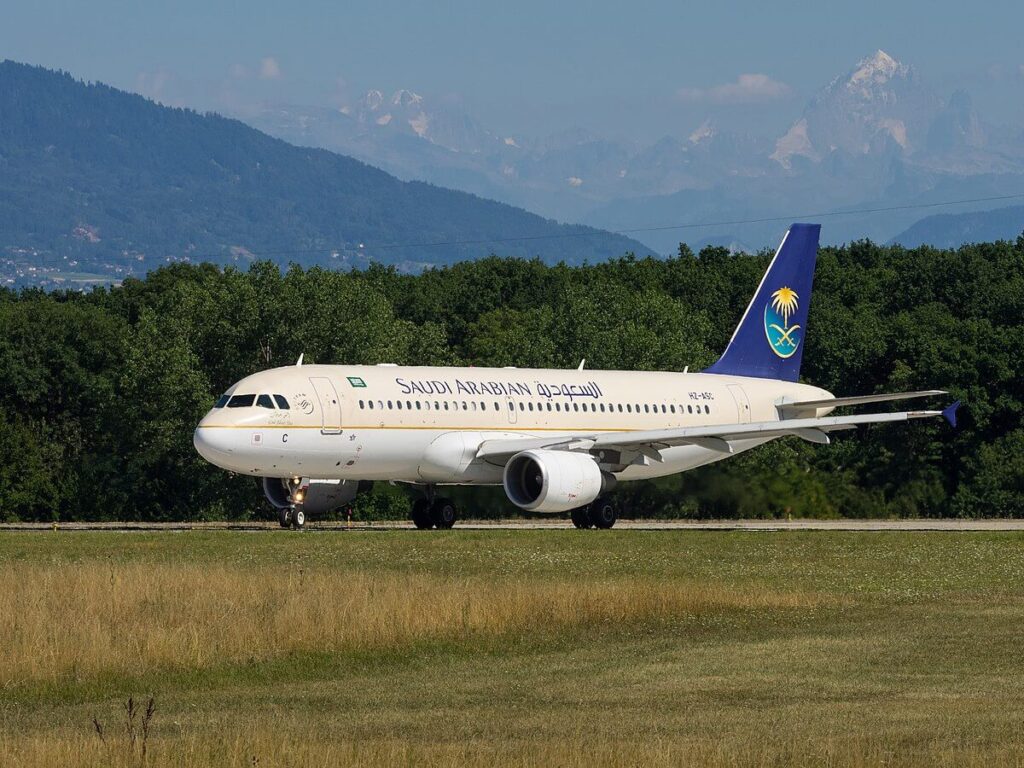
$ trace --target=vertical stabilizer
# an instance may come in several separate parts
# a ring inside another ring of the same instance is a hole
[[[722,356],[704,372],[709,373],[797,381],[802,358],[820,231],[820,224],[792,224],[786,234]]]

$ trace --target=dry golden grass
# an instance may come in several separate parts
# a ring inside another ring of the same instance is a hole
[[[659,535],[496,532],[437,535],[398,532],[385,535],[106,534],[0,535],[0,766],[142,766],[140,740],[127,737],[122,703],[129,697],[157,700],[145,766],[596,766],[1024,766],[1024,658],[1018,653],[1024,617],[1024,537],[989,534]],[[94,716],[104,725],[104,741],[93,729]]]
[[[614,768],[693,766],[716,768],[791,766],[848,766],[858,768],[873,766],[1008,768],[1022,765],[1021,744],[1006,744],[981,749],[932,746],[911,750],[860,735],[847,735],[824,740],[803,738],[800,734],[786,734],[767,740],[754,733],[716,740],[707,739],[682,742],[671,740],[624,741],[595,734],[585,738],[540,738],[526,742],[477,741],[422,743],[399,740],[356,742],[330,740],[315,731],[277,732],[274,728],[264,727],[218,734],[152,739],[144,763],[138,743],[132,748],[124,738],[103,742],[86,734],[51,734],[11,738],[0,736],[0,758],[5,764],[34,768],[44,766],[109,766],[113,768],[133,768],[144,765],[153,768],[204,768],[211,766],[274,768],[282,766],[423,766],[427,768],[487,768],[494,766],[589,768],[596,765]]]
[[[375,651],[416,643],[510,633],[535,633],[601,623],[623,624],[721,611],[798,608],[816,604],[821,598],[802,593],[650,581],[624,578],[572,583],[517,579],[492,580],[335,571],[304,572],[285,568],[245,568],[214,565],[88,562],[53,566],[19,563],[0,566],[0,688],[32,683],[79,680],[106,673],[138,675],[160,668],[200,669],[227,663],[263,661],[292,652]]]

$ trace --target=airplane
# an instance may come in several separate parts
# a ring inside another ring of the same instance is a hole
[[[672,475],[726,459],[783,436],[795,436],[810,443],[829,444],[831,433],[864,425],[943,416],[955,428],[959,400],[941,409],[831,416],[833,409],[947,394],[939,390],[839,397],[799,379],[821,225],[793,224],[785,235],[721,357],[703,372],[650,372],[548,369],[334,365],[297,364],[254,373],[229,388],[195,428],[194,446],[206,460],[228,471],[258,477],[282,527],[303,528],[307,513],[321,514],[343,507],[377,481],[405,484],[416,490],[410,517],[417,528],[451,529],[458,515],[454,504],[438,490],[451,485],[502,486],[511,504],[532,513],[569,514],[576,528],[612,528],[618,513],[608,494],[618,483]]]

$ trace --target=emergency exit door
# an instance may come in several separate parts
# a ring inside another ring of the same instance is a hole
[[[340,434],[342,430],[341,405],[335,387],[328,377],[311,377],[310,381],[317,395],[322,417],[322,426],[321,433],[326,434]]]

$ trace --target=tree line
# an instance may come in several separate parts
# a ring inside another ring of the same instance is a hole
[[[247,374],[267,367],[292,364],[302,352],[307,362],[547,367],[575,367],[583,357],[592,369],[701,370],[723,350],[771,256],[706,248],[696,256],[684,244],[673,259],[624,258],[594,265],[549,267],[537,260],[493,257],[411,275],[381,266],[346,272],[258,262],[245,271],[211,265],[174,264],[115,287],[86,293],[0,290],[0,518],[11,520],[123,519],[128,520],[233,519],[271,515],[254,480],[211,467],[194,452],[193,427],[223,390]],[[957,431],[938,421],[875,427],[838,435],[830,447],[813,446],[789,437],[717,465],[662,480],[622,484],[615,492],[626,516],[978,517],[1024,515],[1024,387],[1017,369],[1024,354],[1024,235],[1016,241],[971,245],[954,250],[913,249],[862,242],[820,250],[801,377],[838,395],[938,388],[965,402]],[[400,490],[380,485],[353,505],[356,518],[406,516],[407,503]],[[462,489],[456,495],[475,515],[496,516],[515,511],[499,489]]]

